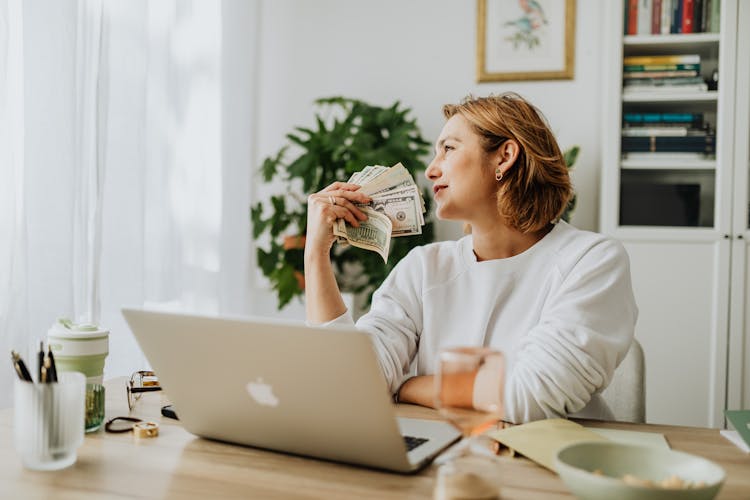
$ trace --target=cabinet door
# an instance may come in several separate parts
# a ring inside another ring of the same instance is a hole
[[[750,270],[750,253],[748,246],[747,237],[735,239],[732,250],[732,287],[728,368],[727,409],[750,409],[750,319],[747,314],[750,310],[750,279],[748,279],[748,270]]]
[[[733,232],[731,302],[728,369],[727,409],[750,409],[750,319],[747,314],[750,309],[750,250],[748,246],[750,239],[750,129],[750,49],[750,29],[738,29],[735,98],[736,109],[734,127],[735,134],[734,163],[734,173]],[[737,25],[746,28],[750,23],[750,2],[739,2]]]
[[[634,290],[639,312],[636,334],[644,349],[646,361],[646,419],[650,423],[719,427],[723,425],[722,411],[725,404],[726,374],[726,344],[730,239],[717,241],[625,242],[630,258]]]

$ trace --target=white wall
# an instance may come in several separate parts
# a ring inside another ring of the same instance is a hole
[[[343,0],[223,0],[222,5],[222,132],[223,194],[222,261],[236,271],[221,284],[223,312],[277,315],[275,296],[265,288],[265,281],[253,268],[255,248],[247,248],[250,198],[258,199],[258,177],[250,179],[264,157],[276,152],[293,126],[312,124],[314,98],[333,95],[356,97],[387,106],[398,100],[412,108],[426,139],[433,142],[443,125],[441,106],[470,94],[483,95],[509,90],[520,92],[544,110],[563,147],[578,144],[583,148],[573,177],[580,201],[573,223],[588,230],[597,228],[600,88],[600,36],[602,8],[597,0],[577,0],[576,39],[576,76],[575,80],[485,84],[475,83],[476,2],[469,0],[385,0],[374,2]],[[56,219],[55,226],[61,235],[70,231],[71,212],[59,208],[70,206],[70,180],[64,174],[73,144],[69,129],[55,126],[72,113],[72,80],[59,78],[74,53],[75,1],[37,0],[25,3],[28,23],[25,27],[27,88],[27,163],[31,165],[60,165],[59,176],[29,168],[29,181],[49,195],[28,197],[29,213]],[[41,309],[30,329],[41,336],[52,319],[68,308],[70,269],[59,264],[71,259],[61,254],[56,233],[29,233],[30,261],[40,263],[29,269],[29,297]],[[456,223],[437,223],[437,235],[441,239],[457,238],[462,232]],[[48,292],[50,286],[57,287],[58,302],[41,301],[41,290]],[[301,318],[304,308],[296,301],[282,313]]]
[[[254,169],[266,155],[276,153],[293,126],[313,124],[313,102],[317,97],[340,95],[360,98],[376,104],[389,105],[398,100],[412,108],[425,138],[434,142],[443,124],[441,105],[456,102],[467,94],[484,95],[513,90],[528,98],[545,113],[563,148],[580,144],[581,152],[573,177],[578,196],[578,207],[572,222],[578,227],[594,230],[598,227],[598,206],[600,122],[600,46],[603,9],[598,0],[577,0],[575,80],[477,84],[475,77],[476,45],[476,2],[467,0],[383,0],[376,2],[341,0],[273,0],[260,3],[260,54],[257,68],[258,72]],[[256,314],[275,314],[275,298],[267,294],[255,294],[253,309]],[[459,224],[442,222],[437,227],[438,239],[454,239],[462,234]],[[301,305],[293,304],[285,313],[295,316],[301,315]],[[256,278],[256,286],[262,286],[262,281]]]

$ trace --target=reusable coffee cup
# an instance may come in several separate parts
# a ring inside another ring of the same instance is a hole
[[[85,426],[86,432],[93,432],[100,428],[104,419],[104,399],[103,372],[109,346],[109,331],[93,325],[77,325],[67,320],[58,320],[48,331],[48,344],[54,355],[58,372],[82,372],[86,378],[86,418]]]

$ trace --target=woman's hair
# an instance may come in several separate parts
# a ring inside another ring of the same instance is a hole
[[[500,95],[477,98],[470,95],[459,104],[449,104],[442,107],[446,120],[459,113],[465,118],[480,137],[480,142],[485,153],[493,152],[510,138],[519,144],[519,153],[514,165],[504,173],[502,180],[498,181],[497,204],[499,212],[510,226],[524,233],[539,230],[560,217],[573,193],[567,166],[556,140],[546,120],[538,109],[516,93],[504,93]]]

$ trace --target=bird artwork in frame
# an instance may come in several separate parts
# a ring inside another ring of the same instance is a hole
[[[477,0],[477,81],[483,82],[561,79],[574,79],[575,30],[575,0]]]

